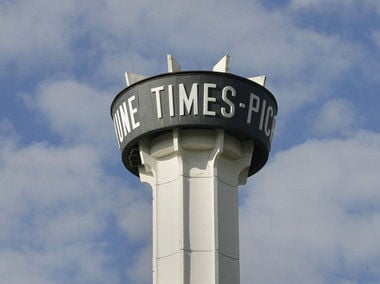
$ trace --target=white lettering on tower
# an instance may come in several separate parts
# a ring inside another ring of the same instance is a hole
[[[164,90],[164,86],[160,86],[151,89],[151,92],[155,94],[156,102],[157,112],[157,116],[159,119],[162,118],[161,102],[160,93],[160,92]]]
[[[225,117],[230,118],[234,116],[235,112],[235,105],[231,102],[233,101],[229,100],[227,96],[229,92],[234,98],[236,96],[236,92],[234,88],[231,86],[227,86],[223,88],[222,93],[222,99],[229,107],[229,112],[227,112],[225,107],[221,107],[221,114]]]
[[[266,100],[263,100],[261,111],[261,114],[259,126],[259,130],[263,131],[264,117],[266,105]]]
[[[175,114],[174,107],[173,88],[173,85],[168,85],[168,91],[169,107],[169,113],[172,118]]]
[[[185,113],[185,108],[186,106],[187,113],[190,114],[193,105],[193,113],[194,115],[198,115],[198,83],[193,83],[191,89],[190,94],[188,97],[186,90],[186,89],[183,83],[182,83],[180,84],[179,85],[179,103],[180,115],[184,115]]]
[[[266,113],[265,122],[265,126],[264,131],[266,135],[266,136],[270,136],[271,132],[271,128],[268,128],[269,118],[272,117],[273,119],[274,110],[273,112],[273,107],[271,106],[270,105],[267,109]]]
[[[252,112],[258,112],[259,110],[260,102],[260,98],[256,95],[252,93],[250,93],[250,100],[249,104],[248,111],[247,123],[250,124],[251,122]],[[255,105],[254,103],[255,100]]]
[[[203,104],[203,115],[207,115],[214,116],[216,115],[216,112],[208,109],[209,102],[216,102],[216,98],[214,97],[209,97],[209,89],[213,88],[214,89],[216,88],[216,84],[210,83],[204,83],[204,87]]]
[[[127,106],[125,102],[124,102],[120,105],[119,109],[121,121],[121,124],[123,128],[125,135],[131,131],[130,127],[130,123],[128,115],[129,115],[128,113]]]
[[[140,126],[140,122],[136,122],[135,119],[135,115],[137,112],[137,108],[134,108],[132,105],[132,101],[133,101],[136,99],[135,95],[134,95],[129,98],[128,99],[128,103],[130,115],[131,116],[132,128],[134,129]]]

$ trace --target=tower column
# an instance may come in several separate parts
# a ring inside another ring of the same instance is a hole
[[[222,129],[180,129],[176,128],[152,139],[145,137],[139,141],[141,164],[139,168],[139,174],[141,181],[150,183],[153,191],[153,284],[235,284],[240,283],[239,276],[238,195],[237,189],[238,185],[245,184],[251,163],[254,143],[250,141],[242,141],[227,134]]]

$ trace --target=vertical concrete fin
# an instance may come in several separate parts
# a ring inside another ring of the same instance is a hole
[[[229,67],[230,57],[229,55],[225,55],[213,68],[213,71],[216,72],[221,72],[228,73],[229,71]]]
[[[167,54],[167,58],[168,70],[169,73],[174,72],[180,72],[181,70],[181,68],[179,64],[176,60],[174,56],[170,54]]]
[[[266,78],[266,76],[265,75],[261,75],[261,76],[252,77],[248,78],[250,80],[256,83],[257,83],[262,86],[265,86]]]
[[[148,77],[146,77],[146,76],[130,72],[125,72],[125,75],[127,86],[129,86],[142,80]]]

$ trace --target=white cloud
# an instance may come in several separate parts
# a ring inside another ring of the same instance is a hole
[[[252,178],[251,189],[246,188],[242,190],[252,190],[241,208],[241,249],[242,283],[335,283],[351,281],[359,284],[359,279],[364,277],[378,283],[380,276],[378,268],[380,263],[380,193],[378,189],[380,181],[379,173],[380,149],[380,134],[361,132],[352,138],[343,140],[310,141],[286,151],[278,153],[275,158],[261,173]]]
[[[325,12],[327,11],[336,13],[337,12],[341,12],[340,17],[343,13],[346,16],[350,16],[350,13],[354,13],[356,9],[360,9],[360,11],[364,12],[372,11],[376,11],[380,14],[380,3],[376,0],[357,1],[351,0],[291,0],[289,4],[290,8],[295,10],[308,9],[313,9],[314,11]]]
[[[292,8],[298,9],[303,8],[324,9],[332,8],[337,7],[349,7],[356,3],[352,0],[291,0],[290,4]]]
[[[112,247],[116,245],[103,236],[111,229],[111,220],[115,220],[114,234],[121,234],[126,239],[133,239],[137,236],[132,227],[128,230],[117,225],[122,223],[130,206],[138,212],[146,212],[146,206],[138,192],[126,188],[122,181],[111,174],[104,172],[100,153],[95,146],[80,144],[69,146],[52,146],[45,142],[21,146],[11,137],[7,138],[2,136],[0,140],[0,178],[1,182],[0,199],[0,260],[0,278],[11,283],[118,283],[122,276],[113,264],[117,261],[112,253]],[[126,254],[134,255],[134,251],[125,251]],[[141,224],[142,229],[147,224]]]
[[[374,31],[372,34],[372,38],[375,44],[380,48],[380,30],[376,30],[378,31]]]
[[[13,126],[11,122],[7,119],[1,119],[0,122],[0,137],[9,137],[0,142],[0,146],[1,145],[4,147],[5,144],[8,143],[13,140],[17,140],[18,135],[17,135],[16,131]]]
[[[109,94],[98,90],[92,87],[73,80],[64,80],[42,83],[34,96],[24,96],[28,104],[39,111],[45,118],[51,129],[64,138],[65,142],[75,143],[79,143],[83,142],[95,145],[100,145],[113,144],[114,136],[112,120],[110,114],[110,105],[115,94]]]
[[[0,5],[0,40],[2,44],[0,46],[0,61],[4,64],[11,63],[14,67],[15,63],[20,69],[24,69],[28,66],[36,66],[36,63],[52,64],[58,62],[62,63],[71,59],[69,55],[69,44],[70,34],[65,28],[75,10],[75,5],[73,1],[65,1],[65,3],[59,3],[42,0],[34,0],[32,1],[3,1]]]
[[[136,200],[135,202],[126,208],[125,207],[121,208],[119,214],[124,217],[119,219],[119,227],[127,233],[130,240],[135,241],[151,241],[152,229],[152,205],[145,200]]]
[[[35,266],[35,262],[24,254],[19,252],[5,249],[1,249],[0,252],[1,257],[0,260],[0,275],[3,282],[10,283],[21,284],[28,283],[35,284],[39,283],[46,284],[51,283],[49,279],[41,272],[40,268]]]
[[[5,35],[10,34],[3,47],[4,60],[27,66],[23,54],[28,53],[28,59],[41,68],[58,60],[64,64],[74,65],[84,57],[76,58],[77,48],[86,48],[85,57],[91,59],[84,69],[89,68],[86,77],[94,76],[97,82],[119,82],[123,85],[123,72],[127,70],[150,75],[166,71],[165,53],[173,53],[179,58],[192,58],[182,63],[183,69],[211,69],[214,63],[227,52],[231,55],[231,71],[243,75],[252,76],[263,72],[267,74],[269,87],[276,86],[274,90],[278,94],[283,114],[291,112],[311,101],[324,92],[332,82],[362,58],[363,52],[357,44],[344,40],[338,35],[323,34],[297,26],[289,11],[269,11],[255,1],[234,3],[226,1],[216,2],[211,0],[202,3],[201,7],[194,2],[181,3],[169,0],[162,2],[144,2],[116,1],[94,2],[90,5],[81,5],[69,0],[63,5],[43,0],[34,0],[27,3],[21,2],[8,3],[5,9],[2,28]],[[52,69],[59,73],[63,70]],[[43,56],[44,61],[37,55]]]
[[[343,99],[333,99],[324,104],[314,120],[313,130],[317,135],[324,136],[332,135],[336,134],[341,135],[348,135],[352,132],[357,118],[355,114],[353,106],[351,102]]]
[[[133,282],[131,283],[148,284],[152,283],[152,249],[151,245],[147,245],[149,246],[144,247],[141,252],[137,255],[133,265],[129,267],[128,266],[127,272],[130,278]]]

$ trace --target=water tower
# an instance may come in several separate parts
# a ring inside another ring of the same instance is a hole
[[[124,165],[130,172],[151,185],[153,192],[153,284],[239,284],[239,235],[238,212],[238,186],[246,183],[246,179],[261,169],[267,161],[273,136],[277,112],[277,103],[271,92],[264,87],[265,75],[248,79],[228,73],[229,69],[229,56],[225,56],[214,66],[213,71],[181,71],[180,66],[172,55],[167,55],[168,73],[147,78],[141,75],[127,72],[126,77],[128,87],[121,91],[112,102],[111,111],[118,143]]]

